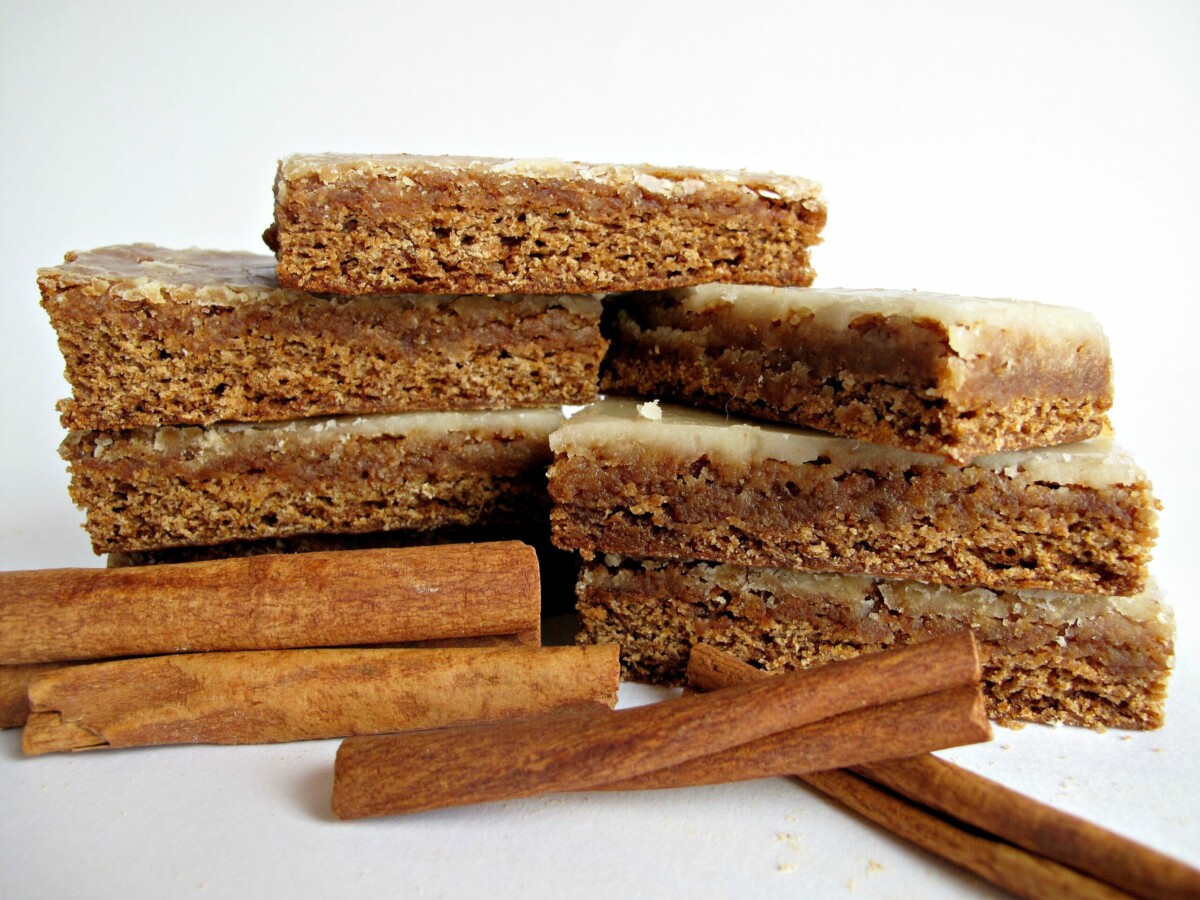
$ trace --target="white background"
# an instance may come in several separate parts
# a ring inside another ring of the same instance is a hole
[[[1152,476],[1165,506],[1154,570],[1178,612],[1177,664],[1165,729],[1148,735],[1030,727],[950,756],[1009,784],[1200,864],[1200,663],[1200,626],[1195,604],[1197,345],[1200,261],[1200,3],[1156,3],[525,4],[326,3],[3,3],[0,31],[0,412],[0,569],[97,564],[67,496],[55,402],[66,393],[61,360],[35,289],[35,270],[72,249],[129,241],[256,250],[269,219],[274,160],[288,152],[333,150],[527,156],[774,170],[821,180],[831,209],[825,244],[814,254],[820,285],[911,287],[1052,301],[1093,310],[1109,331],[1116,364],[1118,434]],[[327,807],[334,742],[247,748],[174,748],[21,759],[18,732],[0,735],[0,896],[311,896],[347,893],[422,896],[613,896],[951,895],[988,889],[836,810],[787,780],[650,795],[577,795],[352,825],[332,822]],[[625,689],[623,703],[652,699],[654,691]]]

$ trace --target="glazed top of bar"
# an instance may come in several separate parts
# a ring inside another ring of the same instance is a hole
[[[195,426],[167,426],[140,428],[121,433],[120,439],[101,433],[95,437],[94,457],[102,458],[111,446],[130,440],[148,446],[164,456],[196,458],[206,455],[221,455],[242,446],[266,446],[279,450],[300,445],[325,444],[335,445],[351,438],[390,435],[430,439],[454,433],[472,433],[485,440],[500,437],[505,439],[522,438],[544,441],[565,420],[560,407],[530,409],[480,410],[456,412],[419,412],[309,418],[277,422],[220,424],[203,428]],[[81,439],[90,433],[76,432],[68,436],[68,441]]]
[[[281,298],[309,298],[320,295],[280,288],[276,275],[276,261],[274,255],[195,248],[169,249],[146,243],[139,243],[68,252],[61,265],[39,269],[38,276],[43,290],[62,291],[76,286],[134,301],[152,303],[189,303],[201,306],[228,306],[262,299],[269,294]],[[390,294],[367,296],[387,304],[402,304],[416,308],[444,305],[469,297],[473,301],[485,302],[502,301],[519,295],[501,295],[496,298],[468,295]],[[573,295],[536,295],[539,301],[589,315],[599,314],[599,300],[596,294]]]
[[[381,179],[393,181],[399,186],[412,187],[411,175],[432,171],[445,171],[476,176],[509,176],[540,181],[595,183],[613,187],[634,185],[647,193],[672,198],[679,198],[722,187],[748,192],[762,198],[804,203],[823,208],[820,186],[811,180],[777,174],[646,165],[592,164],[551,159],[509,159],[455,156],[316,154],[296,154],[281,160],[278,201],[284,202],[287,181],[315,176],[324,184],[333,185],[344,179]]]
[[[677,459],[703,456],[749,467],[768,459],[796,465],[823,459],[829,477],[856,469],[903,470],[911,466],[949,469],[953,466],[936,456],[842,438],[802,428],[761,423],[680,406],[612,397],[591,405],[573,416],[551,436],[551,448],[557,453],[587,453],[593,448],[606,448],[620,455],[636,445]],[[1131,457],[1105,434],[1086,441],[1053,447],[998,453],[976,458],[970,467],[988,469],[1019,484],[1037,482],[1094,487],[1146,484],[1147,478]]]
[[[687,561],[688,570],[726,590],[763,592],[778,599],[798,595],[827,597],[849,608],[859,607],[863,616],[874,608],[873,596],[876,590],[890,609],[909,616],[965,618],[973,622],[1017,616],[1031,622],[1074,625],[1113,610],[1130,619],[1147,625],[1169,638],[1174,618],[1159,586],[1152,580],[1144,591],[1132,596],[1089,595],[1031,589],[996,591],[980,587],[966,588],[880,578],[866,575],[823,574],[768,567],[750,567],[734,564]],[[614,567],[621,566],[626,558],[607,553],[604,563]],[[639,564],[650,569],[674,564],[642,559]]]
[[[783,320],[792,317],[812,315],[818,325],[837,330],[848,328],[855,320],[866,315],[897,316],[940,323],[947,331],[950,348],[964,358],[984,354],[1007,333],[1039,336],[1042,343],[1053,346],[1099,345],[1107,354],[1107,341],[1099,322],[1089,313],[1073,308],[1026,301],[972,297],[929,292],[880,289],[830,289],[721,285],[705,285],[671,292],[686,310],[697,312],[726,306],[737,315],[752,319]]]

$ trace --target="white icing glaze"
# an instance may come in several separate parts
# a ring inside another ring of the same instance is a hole
[[[595,446],[617,452],[632,452],[639,447],[684,458],[709,457],[752,467],[767,459],[798,465],[823,457],[830,460],[826,468],[831,477],[841,471],[860,468],[903,469],[913,465],[952,468],[939,457],[842,438],[801,428],[765,424],[675,405],[661,404],[662,419],[650,420],[639,414],[636,401],[624,398],[607,398],[576,413],[551,438],[551,448],[557,453],[588,455]],[[1146,483],[1146,476],[1127,453],[1113,443],[1109,433],[1090,440],[1056,447],[1000,453],[977,458],[970,466],[988,470],[1019,485],[1036,482],[1097,487]]]
[[[284,201],[288,181],[314,175],[326,184],[334,184],[349,175],[390,178],[403,185],[413,186],[412,175],[423,171],[436,170],[514,176],[538,180],[589,181],[611,185],[634,184],[647,193],[668,197],[685,196],[719,185],[742,186],[761,198],[798,202],[819,200],[821,187],[811,180],[775,174],[642,165],[592,164],[551,159],[507,159],[453,156],[318,154],[295,154],[281,161],[277,200]]]
[[[537,409],[487,410],[452,412],[415,412],[353,416],[318,417],[267,423],[225,423],[204,428],[193,426],[164,426],[154,429],[139,429],[133,433],[144,437],[157,453],[170,454],[186,452],[198,454],[221,454],[235,451],[239,445],[260,444],[265,439],[279,448],[318,442],[338,443],[352,437],[387,435],[402,435],[428,437],[453,433],[478,433],[484,440],[493,435],[545,437],[562,424],[565,417],[559,407]],[[103,437],[96,441],[94,456],[101,459],[114,441]]]
[[[676,291],[684,308],[698,312],[725,305],[736,315],[750,318],[783,320],[812,314],[817,324],[832,329],[844,329],[863,315],[879,314],[931,320],[945,326],[951,348],[961,356],[968,358],[987,353],[989,346],[1006,333],[1037,336],[1057,346],[1098,343],[1107,349],[1107,342],[1100,324],[1090,313],[1073,308],[1026,301],[961,296],[922,291],[878,289],[849,289],[783,288],[759,286],[707,285]]]
[[[39,278],[52,278],[69,285],[90,284],[123,299],[154,304],[189,303],[204,306],[229,306],[249,302],[284,302],[315,295],[280,288],[276,276],[276,261],[273,256],[237,251],[221,251],[196,248],[172,249],[149,244],[114,245],[70,254],[64,264],[39,270]],[[496,303],[532,299],[546,307],[559,306],[576,315],[599,317],[601,294],[501,295],[403,294],[361,295],[355,301],[428,309],[455,304],[486,310]],[[53,301],[63,302],[63,294],[57,294]],[[344,302],[347,297],[336,297],[333,302]]]

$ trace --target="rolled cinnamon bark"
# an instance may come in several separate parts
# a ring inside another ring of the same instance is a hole
[[[29,709],[27,695],[29,684],[37,675],[60,668],[63,664],[55,663],[34,663],[22,665],[0,665],[0,728],[19,727],[25,724]]]
[[[0,665],[69,660],[88,660],[198,651],[282,649],[424,641],[520,633],[539,634],[540,590],[536,552],[518,541],[489,543],[262,556],[121,569],[59,569],[0,573]]]
[[[410,650],[404,649],[328,649],[202,653],[122,660],[62,669],[35,677],[29,689],[31,712],[22,738],[27,755],[74,749],[189,743],[240,744],[314,739],[456,725],[558,710],[607,709],[615,705],[619,676],[617,645],[579,647]]]
[[[724,783],[818,771],[917,754],[989,740],[991,732],[980,687],[973,685],[850,712],[741,745],[673,767],[650,772],[642,776],[597,786],[601,790],[627,790],[658,789]]]
[[[335,765],[333,811],[344,819],[404,813],[451,806],[591,788],[644,775],[853,710],[979,682],[980,670],[974,640],[965,632],[934,641],[715,692],[612,713],[550,720],[544,719],[375,737],[349,738],[339,747]]]
[[[1072,815],[1064,813],[953,764],[927,754],[857,765],[853,771],[795,772],[805,782],[907,840],[949,860],[1021,896],[1093,897],[1124,896],[1113,887],[1140,897],[1200,896],[1200,871],[1166,855]],[[770,675],[712,647],[700,644],[693,649],[688,666],[688,684],[700,689],[717,690],[767,679]]]

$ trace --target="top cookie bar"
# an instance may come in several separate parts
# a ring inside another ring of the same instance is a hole
[[[817,242],[827,214],[817,183],[776,175],[634,165],[596,165],[548,160],[517,160],[399,155],[367,156],[293,155],[280,163],[275,184],[275,223],[265,237],[277,254],[279,282],[288,288],[337,293],[404,292],[451,293],[569,293],[681,287],[708,282],[808,286],[814,278],[807,249]]]
[[[936,455],[960,464],[990,453],[1074,442],[1100,434],[1112,403],[1111,359],[1107,340],[1097,319],[1084,311],[1046,304],[909,291],[707,285],[675,291],[626,294],[607,298],[604,327],[611,344],[601,384],[605,391],[663,398],[827,431],[839,435]]]

